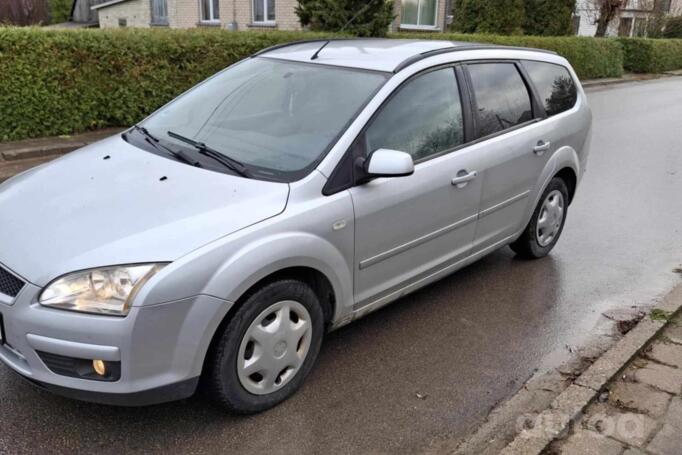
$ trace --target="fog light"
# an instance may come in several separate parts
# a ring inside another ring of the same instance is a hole
[[[104,361],[100,360],[93,360],[92,364],[95,371],[99,376],[105,376],[106,372],[106,366]]]

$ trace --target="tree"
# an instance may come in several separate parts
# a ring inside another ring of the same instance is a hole
[[[73,0],[48,0],[48,8],[50,19],[50,23],[60,23],[68,21],[70,19],[71,11],[73,4]]]
[[[627,2],[627,0],[591,0],[594,4],[594,8],[597,13],[597,17],[595,21],[597,28],[595,35],[597,37],[605,37],[610,24],[618,15]]]
[[[523,33],[523,27],[525,15],[524,6],[524,0],[455,0],[453,7],[454,18],[453,29],[465,33],[491,33],[511,35]]]
[[[393,0],[299,0],[296,11],[302,25],[308,27],[314,31],[348,32],[357,36],[384,36],[394,18],[394,11]]]
[[[524,33],[531,35],[555,36],[568,35],[573,35],[573,24],[572,19],[576,4],[576,0],[525,0],[525,10]]]
[[[0,0],[0,24],[23,25],[31,25],[35,24],[46,23],[48,19],[48,10],[46,0]]]
[[[682,38],[682,16],[675,16],[673,17],[669,17],[666,21],[665,28],[663,31],[663,37],[668,38]]]

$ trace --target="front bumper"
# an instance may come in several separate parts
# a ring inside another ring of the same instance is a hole
[[[20,376],[30,384],[42,390],[46,390],[55,394],[69,398],[101,404],[118,406],[137,407],[145,406],[183,399],[193,395],[199,381],[199,377],[192,378],[178,383],[161,386],[156,388],[138,392],[124,393],[110,393],[96,392],[88,390],[67,388],[34,380],[24,376]]]
[[[0,345],[0,360],[32,383],[62,395],[83,400],[109,404],[132,405],[145,405],[184,398],[193,394],[200,376],[206,352],[215,331],[231,305],[226,301],[209,296],[202,295],[166,303],[134,306],[126,317],[91,315],[43,307],[36,302],[41,289],[28,283],[12,302],[6,298],[0,299],[0,313],[4,322],[4,344]],[[80,359],[120,362],[120,378],[114,381],[105,381],[79,378],[56,373],[41,359],[39,352]]]

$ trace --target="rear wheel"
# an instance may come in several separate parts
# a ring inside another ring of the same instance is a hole
[[[319,352],[323,336],[323,313],[317,296],[307,284],[296,280],[281,280],[266,285],[250,295],[225,327],[216,344],[208,365],[207,380],[210,397],[231,411],[239,413],[253,413],[267,410],[294,394],[301,385],[312,368]]]
[[[567,186],[561,178],[555,177],[551,181],[543,193],[529,223],[520,238],[510,245],[513,251],[522,257],[534,259],[546,256],[555,246],[562,232],[566,220],[569,198]]]

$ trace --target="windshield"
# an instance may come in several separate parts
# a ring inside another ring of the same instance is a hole
[[[188,144],[177,139],[177,134],[200,142],[248,167],[254,176],[289,181],[293,181],[305,175],[316,165],[371,97],[387,79],[387,75],[381,73],[259,58],[252,58],[232,67],[186,93],[145,120],[141,125],[166,145],[186,149]],[[171,131],[176,137],[168,136]]]

